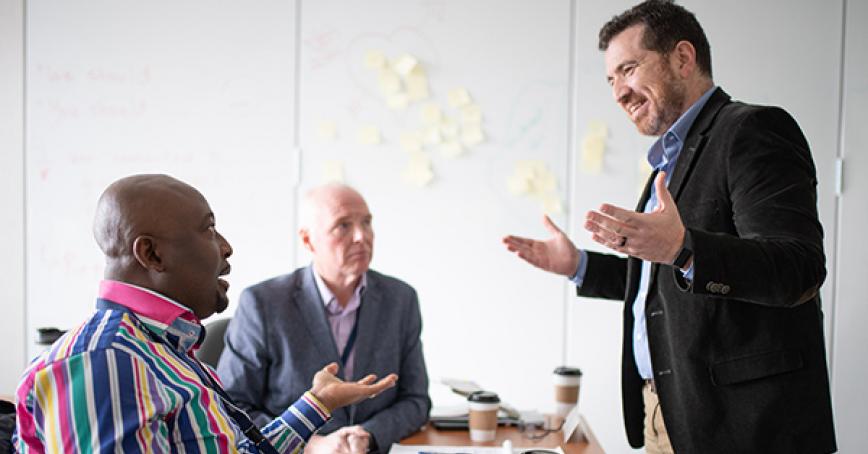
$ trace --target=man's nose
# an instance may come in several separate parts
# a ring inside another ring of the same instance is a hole
[[[364,240],[366,232],[364,227],[361,225],[357,225],[354,227],[353,236],[353,241],[356,242],[360,242]]]
[[[622,104],[628,100],[630,93],[630,89],[628,85],[624,83],[620,78],[615,78],[612,83],[612,91],[613,97],[618,104]]]
[[[230,257],[233,253],[233,249],[232,247],[222,234],[218,232],[217,234],[219,238],[221,250],[222,254],[223,252],[223,257],[226,258]]]

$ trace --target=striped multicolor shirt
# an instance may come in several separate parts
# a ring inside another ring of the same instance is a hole
[[[83,324],[69,331],[29,365],[17,392],[17,449],[22,452],[181,452],[188,453],[259,452],[230,416],[228,404],[213,387],[221,386],[215,371],[195,359],[193,353],[204,336],[204,330],[192,311],[165,297],[146,289],[115,281],[102,281],[99,298],[119,309],[99,309]],[[310,436],[330,418],[330,411],[308,392],[277,418],[260,430],[279,452],[300,452]]]

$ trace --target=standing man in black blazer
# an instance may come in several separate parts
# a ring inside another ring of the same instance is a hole
[[[599,48],[605,52],[606,74],[615,98],[642,134],[660,137],[647,154],[655,170],[635,211],[606,204],[587,214],[584,226],[596,242],[627,257],[580,250],[546,217],[544,223],[553,236],[545,241],[509,236],[504,239],[508,249],[538,268],[570,277],[578,286],[578,295],[625,300],[622,375],[623,410],[629,444],[652,453],[826,453],[836,451],[827,371],[819,290],[826,273],[821,230],[816,207],[816,172],[806,140],[793,118],[780,108],[749,105],[731,100],[712,80],[710,46],[694,14],[670,1],[648,0],[613,18],[600,31]]]

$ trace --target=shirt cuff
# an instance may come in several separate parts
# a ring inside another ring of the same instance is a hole
[[[575,274],[569,278],[577,287],[581,287],[587,270],[588,253],[584,250],[579,250],[579,263]]]
[[[686,280],[691,282],[693,281],[694,273],[694,265],[692,262],[691,264],[687,270],[679,270],[681,271],[683,276]]]
[[[306,441],[321,427],[331,418],[331,412],[313,394],[308,391],[279,417],[301,437]]]

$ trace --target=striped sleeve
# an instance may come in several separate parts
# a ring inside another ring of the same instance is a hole
[[[280,416],[263,428],[263,433],[279,453],[297,453],[302,451],[305,444],[315,432],[327,422],[330,417],[330,412],[309,390]]]
[[[70,357],[47,365],[32,372],[32,386],[27,397],[26,423],[19,426],[22,432],[18,450],[25,452],[30,448],[43,449],[47,452],[94,452],[98,451],[131,452],[169,452],[165,423],[157,415],[161,407],[158,396],[153,393],[153,377],[145,364],[124,352],[112,349],[100,349]]]

